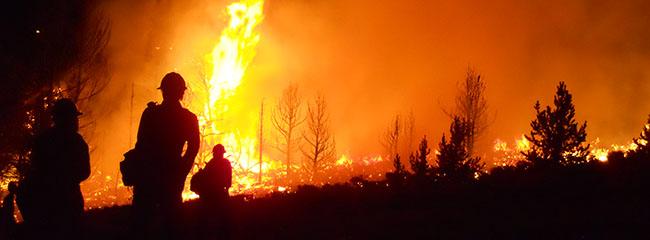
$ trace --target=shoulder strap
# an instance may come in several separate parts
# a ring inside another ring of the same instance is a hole
[[[157,106],[159,104],[155,103],[157,102],[151,101],[147,103],[147,108],[153,108]]]

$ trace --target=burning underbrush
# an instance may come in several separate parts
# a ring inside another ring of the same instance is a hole
[[[280,161],[269,161],[265,166],[261,175],[256,166],[249,168],[242,168],[242,165],[233,160],[233,185],[230,191],[231,195],[249,199],[262,198],[277,193],[291,193],[296,191],[297,187],[305,185],[321,186],[347,182],[354,178],[370,181],[385,181],[385,173],[393,171],[390,161],[380,156],[362,157],[350,157],[344,154],[331,165],[327,167],[315,177],[304,171],[298,166],[292,166],[291,178],[287,178],[286,168]],[[117,205],[125,205],[130,204],[132,194],[131,188],[123,186],[121,181],[113,176],[100,171],[95,171],[89,179],[82,183],[87,208],[91,209]],[[522,152],[530,149],[530,144],[525,137],[514,140],[512,147],[502,140],[496,140],[493,151],[493,167],[515,167],[519,162],[526,161]],[[608,154],[612,152],[620,152],[627,156],[629,152],[633,151],[638,147],[634,142],[626,145],[612,145],[608,148],[600,146],[598,139],[591,143],[592,147],[589,157],[590,161],[598,161],[604,163],[608,161]],[[184,201],[188,201],[199,197],[187,188],[183,194]],[[195,164],[194,171],[198,170],[200,164]],[[191,175],[185,181],[189,182]]]
[[[495,139],[493,147],[494,155],[492,165],[495,167],[515,166],[519,162],[525,160],[525,156],[522,153],[530,150],[531,144],[523,134],[520,138],[514,139],[513,144],[508,144],[507,142],[500,139]],[[631,142],[622,145],[614,144],[607,146],[603,146],[599,137],[589,143],[591,148],[589,152],[588,158],[589,162],[595,160],[603,162],[608,162],[608,155],[612,152],[623,152],[626,156],[628,152],[636,150],[638,147],[637,143]]]
[[[252,199],[266,196],[270,194],[284,192],[289,193],[294,192],[299,185],[314,185],[318,186],[346,182],[357,175],[369,180],[378,181],[384,179],[384,174],[390,170],[390,165],[379,156],[353,158],[343,155],[331,165],[324,168],[316,177],[296,166],[291,173],[292,177],[287,179],[284,166],[278,162],[270,162],[260,175],[256,167],[246,169],[237,164],[236,160],[232,160],[233,170],[233,185],[230,189],[230,194]],[[99,171],[95,171],[90,178],[82,183],[82,185],[87,209],[101,208],[109,206],[130,204],[132,195],[132,188],[124,186],[120,180],[109,174]],[[199,197],[191,191],[187,183],[186,189],[183,193],[183,200],[188,201]],[[194,172],[200,167],[195,164]],[[190,174],[187,179],[186,183],[190,180],[192,175]]]
[[[265,129],[264,120],[270,114],[264,115],[264,98],[260,99],[260,112],[251,111],[251,105],[257,105],[257,99],[248,99],[241,94],[248,89],[242,89],[243,83],[248,69],[256,55],[256,47],[262,39],[257,27],[261,24],[264,18],[264,0],[243,0],[230,4],[226,9],[228,22],[217,39],[213,39],[214,45],[211,51],[204,56],[202,76],[188,78],[188,100],[185,105],[198,116],[202,142],[199,154],[186,182],[210,160],[212,146],[219,143],[224,145],[233,167],[233,184],[230,194],[256,198],[279,192],[288,193],[294,192],[299,185],[323,185],[345,182],[358,175],[366,179],[379,181],[385,179],[385,174],[392,171],[393,159],[382,154],[374,154],[363,156],[353,156],[333,152],[325,164],[313,167],[309,172],[303,163],[309,160],[296,149],[295,161],[288,164],[285,157],[272,150]],[[119,175],[96,169],[89,179],[82,183],[82,187],[87,208],[100,208],[108,206],[130,204],[132,193],[130,188],[123,185]],[[522,153],[531,150],[531,143],[525,136],[514,140],[513,144],[497,139],[494,144],[491,159],[481,159],[492,163],[494,167],[514,166],[526,159]],[[619,151],[625,154],[638,148],[637,142],[621,145],[601,146],[600,139],[596,138],[591,144],[587,160],[606,162],[610,153]],[[5,190],[8,183],[18,179],[16,174],[2,174],[11,177],[2,179],[0,187]],[[191,200],[199,197],[186,188],[183,194],[183,200]],[[434,157],[428,157],[429,164],[434,165]],[[295,138],[303,137],[297,131]],[[15,168],[7,171],[17,173]],[[316,162],[325,159],[312,159]],[[437,150],[431,149],[437,154]]]

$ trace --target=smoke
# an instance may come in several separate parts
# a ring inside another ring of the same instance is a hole
[[[424,1],[268,0],[265,4],[265,18],[259,29],[262,34],[257,55],[238,92],[249,99],[251,112],[257,112],[262,98],[272,104],[290,82],[298,82],[303,99],[311,101],[318,92],[323,93],[328,102],[338,152],[356,156],[381,153],[380,136],[395,114],[415,113],[417,136],[427,135],[430,142],[437,143],[442,133],[448,131],[450,120],[441,109],[452,107],[457,81],[462,80],[468,67],[475,67],[487,84],[487,99],[493,116],[488,134],[479,140],[480,148],[488,152],[495,138],[510,141],[529,131],[529,124],[534,116],[533,105],[537,99],[544,105],[552,104],[552,98],[558,81],[566,81],[576,104],[578,121],[588,121],[588,138],[599,137],[605,144],[626,142],[638,134],[649,112],[650,101],[644,101],[650,93],[650,30],[650,2],[644,1]],[[101,114],[94,137],[93,165],[107,172],[116,173],[121,154],[133,146],[139,118],[148,101],[161,101],[156,86],[167,71],[178,71],[187,79],[200,77],[205,55],[209,53],[226,21],[224,9],[229,2],[200,0],[186,1],[136,1],[119,0],[104,2],[101,7],[112,23],[112,35],[108,48],[112,81],[94,105]],[[188,92],[186,101],[191,101],[193,94]]]

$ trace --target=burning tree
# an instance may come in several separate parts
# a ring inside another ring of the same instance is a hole
[[[452,118],[459,117],[461,121],[466,122],[463,124],[468,126],[468,131],[463,132],[464,142],[468,154],[472,155],[475,150],[476,141],[487,128],[488,126],[488,107],[485,95],[486,84],[478,73],[472,68],[468,68],[464,81],[459,83],[459,94],[455,100],[455,111],[449,112],[445,112]]]
[[[257,28],[264,18],[264,0],[243,0],[231,3],[225,8],[228,20],[211,52],[205,58],[206,62],[198,65],[206,68],[198,71],[201,78],[188,78],[188,84],[194,98],[188,108],[197,114],[202,135],[202,149],[200,150],[199,165],[203,164],[201,159],[209,158],[211,149],[215,144],[220,143],[224,145],[233,165],[233,186],[230,192],[237,193],[261,189],[269,186],[262,184],[270,174],[262,175],[262,171],[268,172],[269,162],[262,160],[267,156],[262,153],[263,139],[263,108],[260,108],[259,118],[250,112],[250,101],[238,93],[247,70],[256,55],[256,47],[260,40],[260,34]],[[183,199],[189,199],[196,196],[187,187],[183,193]],[[187,178],[191,178],[192,172]]]
[[[439,144],[439,153],[436,154],[437,156],[438,173],[441,178],[456,181],[465,182],[470,181],[484,168],[484,164],[480,163],[480,157],[471,157],[470,153],[467,148],[468,134],[467,132],[472,131],[472,127],[469,122],[463,121],[459,117],[455,117],[451,123],[449,139],[448,142],[444,133]]]
[[[301,116],[300,108],[302,104],[302,100],[298,93],[298,87],[296,84],[292,83],[284,90],[281,98],[272,114],[272,124],[280,135],[281,139],[278,144],[278,149],[284,154],[286,162],[286,173],[288,179],[291,171],[293,153],[298,149],[300,139],[296,135],[296,131],[298,127],[305,119],[305,118]]]
[[[523,152],[527,160],[536,166],[559,165],[568,165],[584,163],[589,152],[589,144],[585,145],[586,137],[586,122],[579,126],[575,119],[575,110],[572,100],[572,96],[567,89],[564,82],[560,82],[558,86],[554,99],[554,109],[549,106],[542,110],[538,100],[535,105],[536,117],[531,123],[532,130],[529,135],[524,136],[532,144],[528,151]]]
[[[402,131],[402,125],[400,119],[400,115],[396,115],[394,119],[392,120],[390,125],[383,135],[381,141],[382,146],[383,146],[386,153],[386,158],[391,158],[398,154],[399,150],[399,138]]]
[[[306,159],[303,163],[304,168],[312,180],[316,179],[317,175],[331,163],[335,158],[335,141],[330,131],[329,120],[329,115],[327,112],[327,104],[323,96],[319,94],[313,103],[308,105],[307,124],[307,129],[303,134],[304,141],[306,142],[306,146],[301,150]]]

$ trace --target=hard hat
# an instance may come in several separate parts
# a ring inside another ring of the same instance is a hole
[[[214,152],[212,153],[226,153],[225,147],[221,144],[218,144],[214,146],[212,151]]]
[[[179,74],[175,72],[171,72],[169,73],[168,73],[164,76],[158,89],[164,90],[183,89],[183,90],[187,89],[186,86],[185,82],[182,76]]]
[[[67,98],[57,100],[53,105],[52,108],[52,115],[55,116],[77,116],[82,114],[83,113],[79,112],[75,104],[72,100]]]

